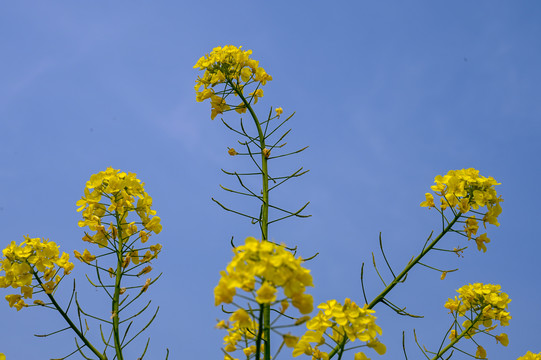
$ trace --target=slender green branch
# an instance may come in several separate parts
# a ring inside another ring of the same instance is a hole
[[[454,339],[444,348],[437,353],[436,356],[431,359],[432,360],[436,360],[440,358],[446,352],[450,349],[454,347],[454,345],[464,337],[475,325],[482,315],[482,311],[480,311],[478,315],[476,317],[467,328],[464,329],[460,335],[459,335]]]
[[[46,293],[50,300],[53,305],[60,314],[68,324],[70,327],[90,350],[101,360],[107,360],[107,357],[99,352],[90,342],[71,320],[67,314],[59,305],[56,301],[52,293],[50,294],[46,292]],[[44,288],[42,282],[37,273],[32,270],[34,277],[37,281],[41,288]]]
[[[242,100],[244,104],[250,113],[253,119],[258,132],[261,152],[261,163],[262,185],[262,201],[263,203],[261,207],[260,224],[262,238],[262,242],[268,240],[268,225],[269,193],[269,181],[267,161],[269,154],[265,144],[265,136],[262,130],[259,120],[252,107],[250,102],[247,101],[242,92],[231,80],[227,80],[229,84],[236,93]],[[259,330],[263,330],[263,337],[265,341],[264,354],[264,360],[271,360],[270,331],[270,306],[266,304],[262,306],[263,318],[263,325]]]
[[[444,235],[451,231],[452,226],[457,222],[461,215],[459,211],[453,219],[443,230],[429,245],[424,247],[420,254],[407,264],[405,268],[393,279],[379,295],[375,297],[369,305],[368,303],[368,309],[371,309],[385,298],[385,297],[402,279],[406,277],[409,271],[442,239]],[[329,360],[339,351],[339,346],[336,346],[329,354]]]
[[[259,120],[252,107],[245,97],[240,89],[231,80],[227,80],[229,84],[235,92],[241,99],[248,110],[253,119],[258,132],[261,151],[261,162],[262,184],[263,205],[262,207],[261,222],[262,240],[268,240],[268,211],[269,197],[267,157],[264,150],[266,149],[265,142],[265,138]]]
[[[112,310],[113,332],[113,337],[117,360],[123,360],[122,347],[120,336],[119,323],[120,325],[119,314],[119,302],[121,287],[121,281],[123,273],[123,236],[120,216],[116,210],[115,212],[116,224],[118,232],[117,255],[117,266],[115,280],[115,289],[112,301]]]
[[[398,276],[394,278],[392,282],[367,306],[370,310],[376,305],[401,281],[410,270],[414,266],[440,241],[446,233],[450,231],[452,227],[459,218],[462,213],[458,213],[455,217],[435,239],[426,247],[423,250],[419,255],[410,262]]]

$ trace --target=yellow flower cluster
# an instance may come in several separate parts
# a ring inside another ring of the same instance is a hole
[[[238,47],[231,45],[225,45],[227,46],[214,48],[211,53],[200,58],[193,67],[205,71],[203,77],[198,77],[195,87],[196,95],[196,101],[201,102],[207,99],[211,100],[211,118],[213,119],[218,115],[232,108],[226,103],[225,98],[230,92],[227,88],[234,88],[235,95],[242,94],[245,86],[256,81],[260,85],[265,85],[267,81],[271,81],[272,77],[260,66],[258,61],[250,58],[251,50],[243,51],[242,47]],[[255,104],[263,95],[263,89],[257,89],[250,94]],[[240,113],[246,112],[246,105],[242,103],[235,107],[235,110]],[[219,92],[215,92],[214,87],[219,84],[226,84],[226,89]]]
[[[495,329],[497,325],[493,324],[493,320],[498,321],[501,326],[507,326],[511,317],[507,309],[511,300],[506,293],[500,291],[501,287],[498,285],[476,283],[464,286],[457,290],[459,294],[459,298],[449,299],[445,304],[445,308],[449,309],[451,313],[454,313],[455,318],[459,317],[467,317],[462,326],[466,332],[466,336],[470,337],[479,332],[487,332]],[[496,337],[497,341],[501,342],[505,346],[509,345],[507,335],[503,333]],[[456,338],[457,332],[453,330],[450,336],[451,339]],[[483,325],[484,329],[479,328]]]
[[[258,322],[251,318],[247,311],[243,309],[239,309],[230,316],[228,323],[222,320],[216,327],[221,329],[225,329],[229,332],[224,338],[224,351],[230,353],[241,349],[247,357],[256,351],[256,346],[252,344],[255,339],[255,334],[258,332]]]
[[[23,299],[32,299],[34,288],[38,287],[43,290],[48,294],[52,293],[62,278],[58,274],[60,268],[64,270],[64,275],[69,274],[74,267],[73,263],[69,262],[69,254],[65,253],[60,254],[58,245],[53,242],[46,239],[36,238],[30,238],[25,235],[25,240],[19,245],[14,241],[6,248],[2,252],[4,257],[0,259],[0,271],[6,272],[4,276],[0,276],[0,288],[6,288],[10,286],[14,288],[20,288],[21,294],[6,295],[6,299],[11,307],[15,307],[18,311],[23,307],[28,307]],[[39,299],[33,302],[39,304],[44,304]],[[38,283],[33,285],[34,278]]]
[[[162,229],[159,217],[150,218],[150,214],[155,216],[156,212],[150,208],[152,204],[152,199],[144,190],[144,184],[138,179],[134,173],[125,173],[110,167],[103,171],[92,175],[84,190],[85,196],[78,200],[76,204],[79,207],[77,211],[83,211],[83,221],[78,222],[80,227],[88,226],[93,231],[97,230],[100,224],[100,220],[106,213],[111,214],[114,212],[118,213],[124,219],[128,212],[135,210],[139,216],[143,225],[147,230],[159,233]],[[107,198],[111,204],[106,208],[105,204],[100,203],[102,196]],[[135,198],[138,198],[136,206],[134,206]]]
[[[367,343],[366,346],[374,348],[380,355],[386,353],[386,346],[378,341],[377,334],[381,335],[381,328],[375,324],[376,317],[372,315],[375,311],[367,308],[366,303],[362,308],[348,298],[346,298],[343,305],[334,300],[328,301],[319,305],[318,308],[323,310],[305,324],[308,330],[301,338],[296,345],[293,352],[294,357],[304,354],[311,356],[315,359],[321,359],[328,360],[329,354],[323,351],[318,348],[326,342],[325,336],[329,337],[333,342],[331,346],[342,343],[345,336],[351,341],[359,340]],[[360,352],[355,355],[355,359],[366,359],[364,353]]]
[[[541,360],[541,353],[535,354],[529,351],[525,354],[525,355],[518,358],[517,360]]]
[[[444,210],[449,207],[455,209],[461,214],[466,214],[472,209],[477,210],[481,207],[486,206],[487,210],[482,219],[485,228],[487,223],[494,225],[499,226],[497,219],[502,211],[500,203],[504,200],[496,194],[495,185],[500,185],[496,180],[491,177],[487,178],[479,175],[479,171],[472,168],[459,170],[451,170],[445,176],[437,175],[434,182],[437,183],[430,188],[440,197],[440,209]],[[486,252],[486,245],[490,240],[485,233],[476,237],[471,236],[476,235],[479,227],[477,219],[474,214],[466,220],[465,224],[464,231],[469,241],[473,237],[476,242],[478,250]],[[434,197],[431,193],[425,193],[425,200],[419,205],[422,207],[435,208]]]
[[[278,288],[282,288],[286,299],[303,314],[309,314],[313,308],[313,299],[311,295],[305,293],[305,286],[313,286],[312,277],[309,270],[302,267],[302,258],[296,258],[282,246],[266,241],[261,241],[249,236],[243,245],[237,247],[233,250],[235,254],[225,271],[221,271],[221,277],[214,291],[215,297],[215,306],[224,303],[232,303],[237,288],[253,294],[257,302],[261,304],[271,304],[277,301]]]
[[[497,194],[494,185],[501,185],[492,177],[487,178],[479,175],[479,171],[472,168],[459,170],[451,170],[444,176],[439,175],[435,177],[435,181],[436,185],[431,186],[432,190],[441,197],[441,203],[440,207],[444,209],[450,206],[464,214],[468,212],[472,208],[476,210],[480,207],[486,206],[488,211],[483,220],[498,227],[497,218],[501,211],[501,207],[499,204],[502,200]],[[429,193],[425,193],[426,200],[420,204],[424,207],[435,207],[433,195]]]
[[[143,244],[148,240],[152,232],[158,234],[162,229],[159,216],[155,216],[156,211],[151,209],[153,199],[144,191],[144,184],[138,179],[134,173],[126,173],[110,167],[103,171],[92,175],[84,190],[85,195],[77,201],[78,211],[82,211],[83,220],[78,223],[80,227],[88,226],[90,230],[97,232],[93,235],[86,234],[82,240],[104,247],[119,237],[124,242],[128,238],[136,234]],[[156,257],[162,245],[157,244],[141,257],[135,249],[126,257],[127,264],[130,260],[137,265],[140,259],[144,262]],[[96,258],[86,250],[82,255],[76,251],[75,256],[80,260],[87,263]],[[128,217],[131,212],[136,212],[139,221],[129,221]],[[103,220],[107,215],[114,218],[118,225],[114,225],[112,221],[107,223]],[[144,230],[139,230],[137,224],[141,224]]]
[[[253,298],[258,303],[272,305],[280,303],[281,309],[276,313],[283,314],[291,304],[303,314],[310,313],[313,309],[313,299],[311,295],[305,293],[305,287],[313,286],[311,272],[301,266],[303,259],[297,258],[282,246],[266,241],[261,241],[249,236],[244,244],[235,248],[233,258],[221,275],[218,285],[214,288],[215,300],[215,306],[224,303],[232,303],[238,289],[249,293],[249,297]],[[256,351],[255,340],[259,327],[258,319],[261,315],[261,308],[256,310],[239,308],[230,317],[228,322],[222,321],[216,326],[229,332],[224,338],[224,350],[228,353],[240,350],[248,357]],[[279,295],[279,288],[283,289],[283,296]],[[286,341],[287,346],[292,345],[290,341]],[[225,359],[233,359],[228,354]],[[263,351],[263,343],[260,350]]]

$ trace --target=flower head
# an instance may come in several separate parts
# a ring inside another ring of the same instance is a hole
[[[495,185],[501,185],[494,178],[481,176],[478,170],[470,168],[459,170],[451,170],[444,176],[439,175],[435,177],[435,184],[431,188],[436,195],[440,196],[440,208],[442,212],[451,207],[456,216],[466,218],[463,232],[467,236],[468,240],[475,239],[479,251],[487,252],[486,244],[491,241],[485,234],[475,237],[479,228],[479,220],[482,220],[485,228],[487,223],[499,226],[497,219],[502,211],[500,203],[504,201],[497,193],[495,189]],[[419,205],[424,207],[435,207],[434,200],[434,196],[430,193],[425,193],[426,200]],[[470,213],[474,209],[474,215],[466,216],[464,214]],[[479,211],[482,207],[486,207],[486,212]],[[475,214],[479,214],[483,215],[482,219],[477,217]]]
[[[366,304],[361,308],[354,302],[349,299],[345,299],[344,304],[342,304],[333,299],[319,305],[318,308],[321,309],[311,320],[306,323],[307,331],[299,340],[293,352],[293,357],[303,354],[313,355],[315,353],[323,354],[323,359],[327,354],[322,352],[318,347],[325,343],[324,333],[335,343],[340,343],[345,336],[351,341],[359,340],[366,343],[366,346],[373,348],[380,354],[384,354],[386,351],[385,345],[377,340],[377,334],[381,335],[381,328],[375,324],[376,317],[372,315],[375,311],[368,308]],[[364,354],[360,353],[355,357],[362,359]]]
[[[62,278],[58,274],[62,268],[64,276],[70,273],[74,267],[73,263],[69,262],[69,254],[65,253],[60,254],[59,247],[56,243],[47,239],[39,238],[31,238],[25,235],[25,239],[20,245],[14,241],[2,251],[4,257],[0,257],[0,287],[7,288],[7,287],[20,288],[20,294],[13,294],[5,296],[10,306],[20,310],[24,307],[28,306],[23,299],[31,299],[34,292],[34,287],[40,289],[38,279],[43,283],[42,288],[47,293],[51,293],[58,285]]]
[[[162,231],[161,219],[152,208],[153,198],[145,191],[144,184],[134,173],[126,173],[110,167],[104,171],[91,175],[85,186],[84,195],[77,203],[78,211],[82,211],[83,220],[79,221],[79,227],[87,227],[95,233],[85,233],[83,241],[103,247],[114,245],[117,240],[126,243],[130,237],[137,237],[143,244],[147,242],[152,233],[157,234]],[[91,255],[87,249],[82,255],[77,250],[74,255],[80,260],[88,263],[94,260],[95,256]],[[136,265],[140,259],[133,242],[130,246],[135,258],[131,259]],[[112,217],[111,221],[105,220]]]
[[[203,76],[198,78],[195,85],[196,101],[200,102],[210,98],[211,102],[211,118],[214,119],[217,115],[233,109],[240,113],[246,112],[248,104],[257,103],[259,98],[263,96],[263,91],[260,87],[264,85],[273,78],[263,68],[259,66],[259,62],[250,58],[252,51],[231,45],[225,45],[227,46],[214,48],[211,53],[200,58],[193,67],[205,72]],[[240,105],[231,105],[226,102],[227,96],[232,93],[236,96],[240,96],[244,99]],[[247,98],[244,98],[244,90],[245,86],[256,83],[257,85],[256,89],[248,94]],[[220,84],[225,84],[225,89],[221,91],[215,91],[214,87]]]
[[[459,317],[465,317],[466,319],[462,324],[466,337],[470,337],[479,332],[483,332],[488,333],[496,328],[497,324],[492,323],[497,320],[501,326],[507,326],[511,317],[508,311],[508,305],[511,301],[506,293],[500,291],[500,286],[498,285],[476,283],[463,286],[457,290],[459,296],[448,300],[445,304],[445,308],[449,309],[455,319]],[[508,346],[508,339],[506,334],[501,334],[494,337],[503,345]],[[483,348],[478,349],[477,355],[482,358],[486,357],[486,353]],[[451,334],[454,339],[457,335],[456,331]]]
[[[284,294],[289,300],[293,306],[300,310],[303,314],[311,312],[312,308],[312,296],[304,294],[306,286],[313,286],[312,279],[309,271],[301,266],[302,258],[296,258],[282,246],[266,241],[260,241],[250,237],[246,239],[245,245],[238,246],[234,250],[235,255],[227,267],[226,271],[222,271],[220,280],[215,289],[215,304],[231,303],[236,293],[237,289],[249,292],[256,291],[257,295],[256,300],[260,303],[272,303],[276,300],[278,288],[283,289]]]
[[[537,354],[531,353],[533,352],[528,351],[526,354],[518,358],[517,360],[541,360],[541,352]]]
[[[435,184],[431,188],[447,205],[456,209],[465,215],[471,208],[475,210],[486,206],[489,211],[494,208],[489,216],[497,218],[501,210],[499,203],[503,201],[501,197],[498,196],[494,187],[499,184],[494,178],[481,176],[478,170],[470,168],[459,170],[451,170],[444,176],[439,175],[435,177]],[[422,202],[421,206],[428,206]],[[491,219],[492,223],[495,219]],[[426,194],[428,200],[428,194]]]

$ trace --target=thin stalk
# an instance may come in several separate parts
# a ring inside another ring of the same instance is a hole
[[[231,80],[227,80],[230,86],[241,99],[248,110],[253,119],[258,132],[261,151],[261,163],[262,185],[262,202],[260,222],[262,241],[268,241],[268,220],[269,198],[268,170],[267,159],[268,161],[265,151],[266,147],[265,142],[265,137],[261,127],[261,125],[251,105],[244,96],[242,92],[238,88]],[[271,360],[270,331],[270,304],[263,304],[262,308],[263,312],[263,338],[265,342],[264,353],[264,360]]]
[[[461,213],[458,213],[454,218],[436,238],[415,258],[404,268],[401,273],[396,276],[390,284],[368,305],[368,308],[371,309],[381,301],[406,275],[411,269],[414,266],[437,244],[446,233],[450,231],[452,227],[455,223],[460,217]]]
[[[117,235],[118,240],[117,247],[117,266],[115,280],[115,289],[112,301],[112,310],[113,332],[113,337],[115,346],[116,356],[118,360],[123,360],[122,350],[122,346],[120,338],[119,323],[120,325],[119,314],[119,302],[121,286],[121,281],[123,270],[122,266],[123,262],[122,253],[123,255],[123,237],[121,224],[121,220],[117,211],[115,211],[115,215],[117,228],[118,232]]]
[[[462,214],[458,212],[453,219],[443,230],[428,246],[424,247],[420,254],[411,261],[393,280],[375,299],[368,305],[368,309],[374,308],[379,302],[383,301],[386,295],[396,286],[421,259],[442,239],[444,235],[451,231],[452,226],[456,223]],[[329,360],[340,350],[340,346],[336,346],[329,354]]]
[[[446,352],[450,349],[470,331],[474,326],[482,315],[482,310],[476,317],[469,327],[463,330],[461,334],[459,335],[454,339],[444,348],[436,354],[437,355],[430,360],[436,360],[439,358]]]
[[[46,293],[52,303],[56,309],[64,319],[68,323],[70,327],[90,350],[101,360],[107,360],[106,356],[98,351],[89,341],[84,335],[77,327],[59,305],[52,294]],[[39,285],[43,288],[43,284],[41,280],[37,274],[33,271],[34,278],[36,279]]]
[[[263,150],[266,149],[265,138],[258,118],[250,104],[235,84],[230,80],[228,80],[229,84],[241,99],[253,118],[256,128],[257,128],[261,151],[261,160],[262,188],[263,202],[261,214],[261,224],[262,240],[268,240],[268,217],[269,197],[268,174],[267,158]]]

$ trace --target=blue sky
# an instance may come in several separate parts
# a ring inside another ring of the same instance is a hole
[[[217,121],[210,121],[210,104],[196,103],[193,87],[197,72],[192,68],[198,58],[216,46],[231,44],[253,50],[253,55],[273,77],[257,110],[265,114],[270,106],[282,106],[286,114],[295,111],[288,147],[311,146],[301,156],[270,165],[283,172],[301,165],[311,173],[279,190],[276,201],[293,206],[309,201],[310,219],[286,221],[270,228],[271,239],[297,246],[305,257],[319,251],[319,256],[308,264],[314,277],[316,302],[348,297],[361,302],[360,267],[363,261],[369,265],[381,230],[390,261],[399,269],[418,251],[431,230],[439,226],[437,214],[418,207],[435,176],[453,169],[473,167],[503,183],[498,189],[505,200],[499,228],[489,228],[491,242],[485,255],[470,246],[464,257],[433,255],[427,263],[444,268],[461,268],[441,282],[437,273],[416,267],[405,285],[392,294],[391,299],[426,318],[418,320],[400,318],[383,306],[375,307],[388,353],[380,359],[396,359],[402,357],[401,332],[406,331],[409,358],[422,358],[411,337],[414,327],[423,345],[436,348],[451,321],[443,304],[461,286],[472,282],[498,283],[511,297],[510,347],[503,348],[488,336],[480,339],[491,360],[515,359],[529,350],[540,353],[541,292],[538,256],[541,250],[537,225],[536,179],[541,177],[541,67],[541,5],[535,1],[334,1],[296,1],[181,2],[161,1],[72,2],[68,1],[0,3],[0,152],[0,219],[2,248],[26,235],[54,239],[66,253],[84,249],[75,205],[89,176],[110,166],[137,174],[144,181],[165,229],[156,239],[165,247],[154,267],[165,273],[147,294],[161,310],[149,333],[152,343],[146,359],[162,359],[168,346],[172,359],[221,359],[222,333],[212,327],[223,314],[214,306],[213,289],[231,256],[229,237],[239,241],[258,232],[257,227],[216,207],[211,197],[231,203],[237,201],[217,186],[234,184],[219,169],[235,169],[241,160],[226,153],[238,138]],[[60,358],[73,350],[73,336],[59,335],[43,339],[31,336],[64,327],[57,313],[31,308],[17,312],[5,303],[0,306],[2,322],[0,349],[10,359]],[[95,305],[99,295],[87,287],[82,264],[74,273],[82,298]],[[382,289],[372,269],[366,273],[369,295],[375,296]],[[137,359],[143,345],[137,344],[127,357]],[[447,246],[465,245],[463,239],[450,237]],[[237,121],[232,113],[225,118]]]

